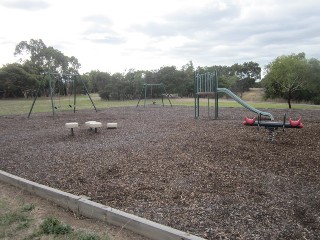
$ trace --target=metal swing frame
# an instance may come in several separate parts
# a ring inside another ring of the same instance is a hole
[[[136,107],[138,107],[143,95],[144,95],[144,107],[146,106],[147,96],[147,91],[148,87],[150,87],[152,92],[152,88],[155,86],[156,86],[160,87],[161,91],[161,95],[162,105],[164,108],[164,101],[163,96],[165,95],[170,104],[171,108],[172,106],[172,104],[166,91],[166,89],[163,83],[157,84],[150,84],[144,83],[140,94],[138,102]]]
[[[55,95],[54,97],[55,85],[53,88],[52,81],[52,75],[67,76],[71,76],[76,78],[73,81],[73,93],[74,97],[73,106],[73,111],[75,114],[76,110],[76,84],[77,78],[79,78],[85,90],[85,92],[88,96],[96,112],[97,112],[96,106],[95,105],[92,99],[84,82],[80,75],[81,74],[67,74],[61,73],[63,74],[57,73],[47,72],[43,74],[43,76],[42,83],[45,79],[45,76],[48,76],[49,82],[50,93],[51,105],[53,120],[55,120]],[[40,83],[32,104],[28,115],[28,118],[30,118],[30,116],[41,89],[41,85]]]

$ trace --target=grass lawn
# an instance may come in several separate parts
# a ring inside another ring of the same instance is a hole
[[[0,100],[0,115],[25,114],[27,115],[30,111],[33,99],[7,99],[5,100]],[[91,97],[97,109],[103,109],[112,107],[129,106],[136,106],[138,101],[139,100],[113,101],[107,101],[101,100],[98,94],[92,94]],[[56,111],[73,111],[73,97],[61,97],[54,99],[54,106],[56,107]],[[250,105],[258,109],[284,109],[288,108],[288,103],[262,102],[247,101]],[[52,112],[51,100],[49,96],[48,98],[38,98],[36,101],[32,112]],[[76,98],[76,109],[80,110],[93,108],[90,100],[87,95],[78,95]],[[194,106],[194,98],[176,98],[171,100],[172,104],[178,106]],[[219,99],[219,107],[230,107],[235,108],[244,107],[235,101],[228,99]],[[320,109],[320,105],[298,104],[293,103],[291,108],[298,109]],[[206,98],[200,99],[200,106],[207,106],[208,102]],[[210,98],[210,106],[214,106],[214,100]],[[156,99],[156,104],[162,104],[160,99]],[[164,99],[164,104],[169,105],[168,99]],[[144,102],[144,98],[140,102],[139,106],[143,106]],[[151,100],[147,100],[147,104],[152,104]]]

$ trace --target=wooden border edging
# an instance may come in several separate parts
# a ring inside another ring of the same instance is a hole
[[[71,194],[27,180],[22,178],[0,170],[0,180],[8,184],[13,185],[57,204],[62,207],[89,218],[99,219],[114,225],[119,226],[154,240],[206,240],[204,239],[175,229],[125,212],[100,204],[75,195]]]

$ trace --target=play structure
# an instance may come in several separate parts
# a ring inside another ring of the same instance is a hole
[[[171,100],[170,102],[169,96],[166,91],[166,89],[163,83],[157,84],[150,84],[144,83],[139,98],[137,105],[138,108],[140,102],[144,95],[144,106],[145,108],[148,96],[151,100],[153,105],[157,104],[156,103],[155,93],[155,89],[159,91],[160,90],[162,105],[164,108],[164,97],[166,97],[171,107],[172,107]],[[149,96],[148,94],[149,92]]]
[[[45,83],[47,82],[49,86],[49,93],[51,101],[51,107],[54,120],[55,118],[55,110],[57,110],[61,107],[60,96],[62,91],[65,95],[69,96],[69,100],[68,107],[73,110],[74,114],[76,111],[76,88],[79,81],[81,83],[85,93],[89,98],[96,112],[97,110],[93,101],[83,80],[79,74],[64,74],[47,72],[43,74],[42,82],[40,83],[33,102],[29,112],[28,117],[29,118],[31,114],[36,101],[42,88],[46,85]],[[73,94],[73,104],[70,98]]]
[[[227,94],[230,97],[249,110],[256,113],[267,117],[271,120],[275,120],[274,119],[271,113],[261,111],[251,106],[244,101],[230,90],[226,88],[218,88],[218,79],[217,70],[213,73],[208,72],[201,75],[199,72],[195,72],[194,88],[195,104],[195,117],[198,118],[200,110],[200,97],[208,97],[208,115],[210,118],[210,105],[209,101],[210,97],[214,97],[215,101],[215,119],[219,118],[218,117],[218,113],[219,101],[218,94],[221,93]]]
[[[261,118],[261,114],[258,114],[258,119],[255,117],[251,119],[247,117],[245,117],[243,124],[247,126],[256,126],[260,131],[260,127],[266,127],[264,128],[268,130],[268,139],[269,141],[273,141],[275,136],[275,131],[279,129],[280,127],[284,133],[285,129],[286,128],[295,128],[299,129],[303,128],[303,125],[301,121],[302,118],[301,115],[299,119],[294,121],[290,118],[289,117],[289,122],[286,122],[286,113],[282,122],[268,121],[262,121]]]

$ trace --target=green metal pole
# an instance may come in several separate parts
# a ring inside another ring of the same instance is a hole
[[[170,99],[167,93],[165,86],[162,84],[163,88],[169,102],[171,107],[172,107],[172,104]]]
[[[197,88],[197,117],[199,117],[200,113],[199,115],[200,111],[200,103],[199,101],[200,97],[199,92],[201,92],[201,88],[202,78],[201,74],[198,73],[197,78],[197,82],[196,80],[197,86],[196,90]]]
[[[142,87],[139,97],[138,102],[136,107],[138,107],[142,96],[143,94],[144,88]]]
[[[28,115],[28,119],[30,116],[32,111],[36,100],[40,89],[40,86],[39,89],[38,89],[35,97],[30,110]]]
[[[52,86],[51,73],[49,72],[48,71],[49,81],[50,94],[52,109],[53,116],[53,120],[55,119],[55,115],[54,104],[54,100],[53,96],[52,91],[54,91],[54,89],[52,89]]]
[[[147,84],[144,84],[145,97],[144,102],[144,108],[146,105],[147,91]]]
[[[197,97],[197,107],[198,105],[197,110],[197,117],[199,117],[199,113],[200,109],[199,111],[200,108],[199,95]]]
[[[218,87],[218,77],[216,69],[214,74],[215,80],[215,84],[214,88],[215,92],[215,119],[219,118],[218,117],[218,89],[217,91]]]
[[[37,89],[36,95],[32,104],[31,108],[29,112],[28,117],[29,118],[33,109],[35,103],[39,94],[41,86],[41,84],[39,84],[38,91]]]
[[[163,94],[167,91],[165,91],[164,86],[163,84],[162,84],[160,85],[161,89],[161,97],[163,108],[164,106]]]
[[[74,101],[73,105],[74,111],[75,114],[76,110],[76,76],[73,80],[73,87]]]
[[[196,93],[194,99],[195,115],[195,118],[197,118],[197,113],[196,115],[197,109],[196,111],[197,108],[196,101],[197,103],[196,98]]]
[[[194,73],[194,97],[195,111],[195,118],[197,118],[197,91],[196,86],[197,88],[196,81],[196,70]]]
[[[88,96],[96,112],[97,112],[96,106],[95,105],[91,97],[85,84],[83,80],[79,74],[78,75],[78,76],[81,80],[86,92],[86,93]],[[76,97],[76,91],[74,90],[75,95],[74,98],[74,110],[75,112]],[[74,88],[75,90],[75,85]]]
[[[209,99],[209,95],[207,96],[208,100],[208,117],[210,120],[210,106]]]

